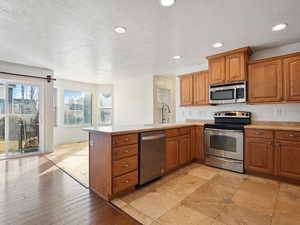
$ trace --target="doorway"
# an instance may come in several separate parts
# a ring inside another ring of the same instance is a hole
[[[40,86],[35,84],[12,82],[5,80],[0,80],[0,157],[4,158],[16,156],[31,153],[35,153],[40,151],[40,121]]]

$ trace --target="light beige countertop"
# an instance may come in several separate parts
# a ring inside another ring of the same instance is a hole
[[[245,128],[252,129],[262,129],[275,130],[300,131],[300,122],[284,122],[266,121],[253,121],[252,124],[246,125]]]
[[[124,126],[126,125],[120,126],[117,125],[113,126],[105,126],[89,127],[82,129],[89,132],[95,132],[111,134],[111,135],[124,134],[135,133],[149,131],[161,130],[177,128],[183,127],[198,126],[203,126],[204,124],[209,122],[211,123],[214,121],[200,120],[195,120],[197,121],[180,122],[165,124],[148,124],[134,125],[130,125]]]

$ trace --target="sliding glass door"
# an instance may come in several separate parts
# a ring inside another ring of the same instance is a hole
[[[39,108],[40,102],[40,90],[39,86],[30,84],[25,84],[13,82],[9,82],[0,82],[0,149],[0,153],[3,156],[35,152],[39,151],[40,139],[40,121]]]

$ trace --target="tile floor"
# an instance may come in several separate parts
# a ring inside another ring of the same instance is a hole
[[[87,141],[83,142],[80,142],[64,144],[59,145],[55,146],[54,152],[45,156],[56,164],[56,165],[69,174],[75,179],[87,187],[89,186],[89,172],[88,149],[88,142]]]
[[[267,179],[225,171],[194,163],[134,192],[112,201],[117,206],[143,224],[150,225],[296,225],[300,224],[300,186],[296,186]]]

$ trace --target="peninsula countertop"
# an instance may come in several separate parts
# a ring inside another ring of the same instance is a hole
[[[209,120],[198,120],[196,121],[180,122],[164,124],[150,124],[130,125],[126,125],[102,126],[98,126],[83,128],[84,131],[93,132],[105,133],[113,135],[127,134],[132,133],[136,133],[150,131],[161,130],[177,128],[183,127],[198,126],[203,126],[208,123],[213,123],[213,121]]]

